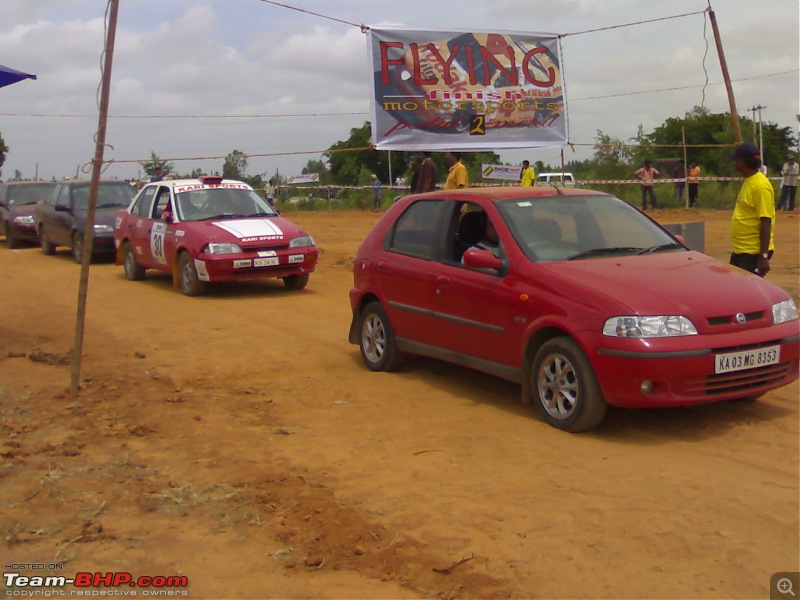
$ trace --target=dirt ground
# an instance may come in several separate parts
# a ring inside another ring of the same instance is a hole
[[[144,282],[126,282],[121,268],[107,262],[92,266],[81,393],[68,395],[79,269],[64,250],[48,258],[34,248],[0,252],[0,510],[4,571],[36,575],[127,572],[135,576],[186,576],[190,598],[767,598],[772,573],[800,570],[798,479],[798,382],[751,403],[724,403],[692,408],[649,410],[611,410],[600,430],[573,436],[548,427],[518,401],[518,386],[436,361],[414,360],[399,374],[370,373],[363,367],[357,348],[347,343],[352,257],[377,214],[324,212],[288,215],[314,235],[321,249],[321,261],[306,290],[293,293],[274,281],[215,288],[207,297],[187,298],[173,290],[167,277],[150,273]],[[798,217],[778,214],[777,251],[769,279],[799,297]],[[729,212],[654,211],[661,223],[705,220],[707,253],[726,261],[729,249]],[[0,581],[3,598],[22,592]],[[143,587],[109,591],[143,594]]]

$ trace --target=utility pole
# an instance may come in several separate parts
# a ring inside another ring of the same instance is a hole
[[[742,143],[741,131],[731,82],[717,23],[714,11],[710,7],[710,2],[707,10],[712,28],[723,77],[725,84],[729,101],[730,113],[735,141],[736,145]]]
[[[758,134],[758,139],[757,143],[762,159],[762,167],[767,168],[764,164],[763,132],[762,117],[762,111],[767,107],[760,105],[757,106],[751,107],[750,111],[753,111],[754,134],[754,143],[756,143],[756,130]],[[756,112],[758,112],[758,119],[756,122]]]
[[[75,338],[72,358],[70,392],[74,394],[79,391],[87,297],[88,293],[89,269],[91,262],[94,232],[93,228],[96,209],[99,182],[103,164],[110,91],[111,75],[119,0],[110,0],[107,33],[105,45],[98,127],[96,135],[96,145],[95,156],[92,162],[92,174],[88,202],[85,233],[80,273]]]

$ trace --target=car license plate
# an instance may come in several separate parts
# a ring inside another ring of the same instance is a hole
[[[780,345],[755,350],[715,355],[715,373],[719,374],[724,373],[745,370],[770,365],[777,364],[780,359]]]
[[[258,267],[277,266],[279,263],[279,257],[271,257],[269,258],[258,258],[254,259],[254,267]]]

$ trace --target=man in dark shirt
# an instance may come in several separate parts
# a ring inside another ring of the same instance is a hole
[[[422,152],[422,164],[420,168],[420,174],[418,184],[418,192],[421,193],[435,190],[437,181],[438,174],[436,166],[433,161],[430,152]]]

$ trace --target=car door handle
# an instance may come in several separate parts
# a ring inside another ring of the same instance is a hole
[[[385,273],[385,272],[389,272],[390,268],[388,263],[385,261],[379,261],[378,265],[377,266],[378,270]]]
[[[450,284],[450,278],[446,276],[442,275],[436,277],[436,284],[441,286],[445,286]]]

